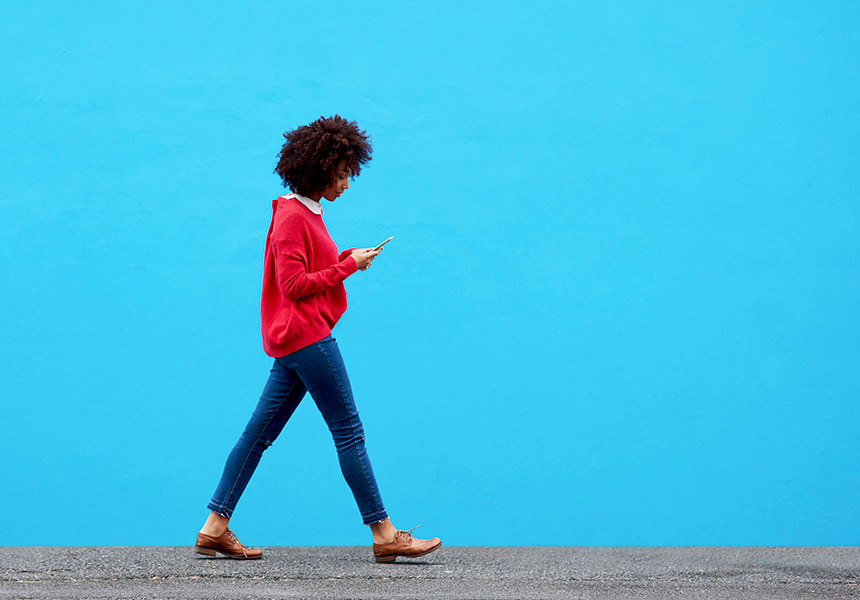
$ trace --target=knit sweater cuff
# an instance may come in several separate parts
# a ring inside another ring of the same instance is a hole
[[[342,263],[347,270],[347,277],[355,273],[358,269],[357,263],[354,258],[351,257],[351,255],[347,255],[347,257],[340,262]]]

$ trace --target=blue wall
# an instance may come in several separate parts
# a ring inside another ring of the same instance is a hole
[[[347,280],[351,309],[336,329],[368,432],[369,451],[394,522],[457,545],[848,545],[860,543],[860,30],[860,7],[854,2],[667,3],[615,2],[391,2],[84,4],[7,2],[0,15],[0,182],[0,451],[0,545],[189,544],[201,523],[224,460],[261,392],[270,364],[260,348],[258,307],[262,249],[273,197],[283,192],[272,172],[284,130],[336,112],[358,121],[374,140],[374,161],[325,216],[339,245],[369,245],[396,235],[372,270]],[[312,403],[306,401],[263,461],[236,513],[234,526],[246,542],[261,545],[363,544],[370,541],[337,466],[328,432]]]

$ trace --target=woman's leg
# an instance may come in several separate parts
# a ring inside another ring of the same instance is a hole
[[[437,549],[442,543],[438,537],[427,540],[414,538],[410,531],[396,530],[387,517],[365,449],[363,428],[356,409],[345,367],[335,340],[329,337],[309,347],[303,358],[302,364],[295,367],[325,419],[334,439],[343,474],[353,493],[365,524],[369,525],[373,536],[373,554],[377,562],[386,563],[395,561],[397,557],[415,557],[422,556]]]
[[[200,533],[213,537],[219,537],[227,531],[229,522],[229,518],[223,516],[213,511],[211,509],[206,521],[200,531]]]
[[[394,541],[397,533],[397,529],[391,522],[389,518],[383,520],[369,525],[371,532],[374,544],[385,544]]]
[[[365,447],[365,434],[354,401],[351,388],[344,364],[335,340],[330,336],[325,339],[290,355],[291,361],[288,365],[296,371],[325,419],[335,443],[342,472],[355,498],[364,523],[369,525],[386,521],[387,517]],[[381,532],[387,531],[383,524],[375,528]]]
[[[306,388],[294,370],[287,368],[280,359],[276,359],[261,397],[246,427],[229,455],[220,481],[208,507],[212,511],[201,533],[217,536],[223,533],[236,505],[258,464],[263,452],[274,442],[306,392]]]

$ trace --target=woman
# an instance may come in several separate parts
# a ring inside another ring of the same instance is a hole
[[[365,524],[369,525],[373,541],[373,553],[377,562],[393,562],[397,556],[416,557],[433,551],[441,545],[440,539],[421,540],[393,526],[385,510],[365,448],[363,428],[354,401],[346,371],[331,330],[348,306],[343,281],[358,270],[367,270],[381,249],[349,249],[339,253],[323,222],[321,198],[333,203],[349,186],[349,182],[371,158],[372,149],[365,133],[355,124],[335,115],[285,133],[285,140],[275,172],[293,192],[272,201],[273,213],[265,245],[261,306],[261,327],[264,351],[276,360],[254,413],[229,456],[217,489],[208,506],[211,513],[197,536],[195,552],[211,556],[219,554],[238,559],[260,558],[262,550],[243,546],[228,527],[230,517],[265,449],[272,444],[308,390],[333,436],[343,474],[355,498]]]

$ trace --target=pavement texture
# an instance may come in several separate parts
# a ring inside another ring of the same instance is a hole
[[[369,547],[265,547],[263,559],[251,561],[199,557],[186,547],[0,547],[0,599],[246,599],[250,598],[365,599],[665,599],[669,598],[736,599],[860,599],[860,547],[659,547],[655,548],[509,547],[443,547],[434,553],[414,560],[385,564],[374,563]]]

